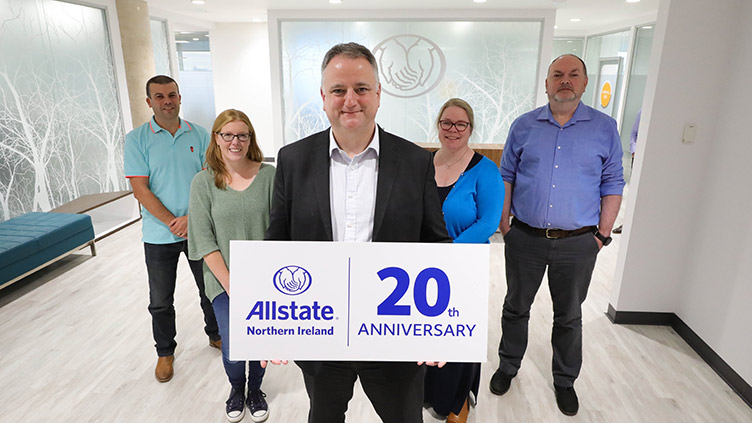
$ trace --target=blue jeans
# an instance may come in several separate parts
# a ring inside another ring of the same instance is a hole
[[[212,303],[217,320],[220,335],[222,339],[222,357],[224,368],[231,386],[242,390],[246,382],[246,377],[245,373],[246,361],[231,361],[229,358],[230,342],[229,331],[229,297],[227,293],[223,292],[214,299]],[[260,389],[263,377],[265,373],[265,369],[261,367],[259,361],[248,361],[248,370],[247,385],[249,391]]]
[[[187,241],[168,244],[154,244],[144,243],[145,257],[149,286],[149,304],[148,309],[152,317],[152,327],[158,356],[168,356],[173,355],[177,344],[175,340],[176,332],[174,298],[178,261],[181,253],[185,254],[187,259]],[[189,265],[194,277],[198,290],[201,307],[203,311],[205,324],[204,330],[211,340],[219,340],[219,334],[216,321],[211,304],[205,294],[203,274],[203,260],[194,261],[189,259]]]

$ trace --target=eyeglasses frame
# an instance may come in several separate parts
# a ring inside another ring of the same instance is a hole
[[[249,133],[235,134],[218,132],[215,134],[219,135],[222,140],[229,143],[233,141],[236,137],[237,138],[239,142],[249,142],[251,139],[251,135],[253,135]],[[243,140],[239,137],[244,136],[248,138],[247,140]],[[224,137],[226,136],[230,136],[229,140]]]
[[[469,122],[463,121],[452,122],[448,120],[443,120],[439,121],[439,128],[446,131],[450,131],[453,127],[459,132],[463,132],[469,128],[471,126]],[[465,128],[459,129],[461,128],[457,125],[460,124],[466,124]],[[449,128],[444,128],[441,126],[445,124],[449,124]]]

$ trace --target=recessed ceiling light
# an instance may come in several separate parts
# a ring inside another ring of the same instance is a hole
[[[650,26],[643,26],[642,29],[651,29],[654,27]]]
[[[202,5],[206,3],[205,0],[191,0],[191,3],[194,4],[198,5]]]
[[[641,0],[626,0],[627,3],[636,3],[640,1]]]
[[[579,22],[582,20],[579,18],[572,18],[571,17],[570,22]]]
[[[484,3],[487,1],[485,0],[473,0],[474,3]]]
[[[252,22],[257,23],[261,23],[262,21],[262,19],[260,18],[254,18],[253,17]]]
[[[329,0],[329,3],[334,4],[341,4],[342,2],[342,0]]]
[[[555,24],[554,29],[558,29],[559,28],[557,24],[556,26]]]

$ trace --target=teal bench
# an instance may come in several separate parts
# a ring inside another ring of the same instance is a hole
[[[32,212],[4,221],[0,222],[0,289],[1,289],[46,266],[88,245],[91,249],[92,256],[97,255],[94,243],[94,231],[90,215],[81,214]]]

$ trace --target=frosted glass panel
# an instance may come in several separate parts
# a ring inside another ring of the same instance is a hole
[[[622,58],[621,63],[625,63],[629,47],[629,41],[630,31],[629,30],[587,38],[586,50],[584,59],[587,66],[589,82],[586,90],[581,100],[586,104],[592,107],[596,107],[596,101],[600,101],[599,91],[599,87],[596,87],[598,80],[598,73],[600,69],[600,59],[615,58]],[[623,86],[624,78],[624,67],[622,66],[619,71],[617,79],[617,85],[613,92],[620,92]],[[614,104],[616,116],[619,116],[620,104]],[[617,117],[617,121],[621,125],[620,121]]]
[[[329,123],[323,111],[320,93],[320,66],[324,55],[329,48],[337,43],[355,41],[371,49],[379,62],[382,88],[381,106],[376,120],[384,129],[416,142],[438,142],[434,123],[441,104],[451,97],[459,97],[468,101],[475,110],[476,125],[470,143],[504,143],[512,120],[534,107],[542,22],[442,22],[430,21],[316,22],[284,21],[280,24],[284,139],[286,144],[328,127]]]
[[[174,34],[176,42],[177,54],[179,66],[179,80],[182,97],[181,114],[184,118],[200,125],[210,131],[215,118],[213,78],[212,73],[209,33],[205,31],[195,32],[179,31]]]
[[[5,219],[30,211],[46,211],[85,194],[106,192],[125,189],[125,181],[122,171],[122,149],[124,133],[105,18],[102,9],[49,0],[0,0],[0,19],[3,23],[0,37],[0,175],[0,218]]]
[[[165,21],[157,19],[150,19],[152,44],[154,53],[155,66],[156,74],[172,76],[169,53],[169,44],[167,28],[167,24]]]
[[[631,130],[636,120],[637,114],[642,106],[648,71],[655,28],[652,25],[637,28],[634,49],[632,55],[632,62],[629,81],[624,108],[624,123],[622,126],[621,137],[624,153],[624,174],[627,181],[631,179],[632,166],[631,168],[630,136]]]

